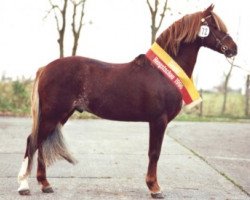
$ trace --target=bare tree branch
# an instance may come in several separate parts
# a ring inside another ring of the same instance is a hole
[[[250,83],[250,74],[248,74],[246,78],[246,82],[245,95],[246,95],[245,98],[245,116],[249,116],[250,112],[249,114],[249,110],[250,104],[249,106],[250,92],[250,87],[249,89]]]
[[[56,21],[57,29],[57,30],[60,34],[60,32],[61,28],[60,30],[59,20],[57,15],[55,11],[56,10],[52,10],[54,11],[54,16]]]
[[[51,4],[51,9],[50,9],[45,17],[45,18],[53,11],[54,12],[54,16],[56,21],[57,29],[58,33],[60,30],[59,21],[56,11],[57,10],[61,13],[62,12],[59,6],[58,5],[54,5],[51,0],[49,0],[50,6]]]
[[[225,78],[225,80],[223,86],[223,101],[221,111],[221,115],[224,115],[226,111],[227,98],[228,94],[228,86],[229,82],[232,72],[234,66],[235,56],[232,60],[232,62],[230,62],[230,68],[228,72],[224,74]]]
[[[52,0],[49,0],[50,6],[51,4],[51,8],[47,13],[47,14],[44,19],[53,11],[54,13],[54,17],[56,22],[56,26],[59,36],[58,40],[60,56],[61,57],[65,56],[64,55],[64,38],[66,26],[66,14],[67,10],[68,0],[64,0],[63,3],[63,8],[61,9],[59,5],[52,2]]]
[[[59,47],[60,57],[64,57],[64,37],[66,29],[66,15],[68,8],[68,0],[61,0],[62,4],[62,5],[53,2],[53,0],[49,0],[51,7],[44,18],[44,19],[47,18],[49,14],[53,11],[56,24],[57,31],[59,35],[58,41]],[[72,55],[75,55],[77,50],[79,37],[82,29],[83,23],[84,12],[84,8],[86,0],[70,0],[73,6],[72,23],[71,23],[73,35],[73,39],[74,41],[72,51]],[[78,10],[80,14],[78,16]]]
[[[154,9],[150,2],[149,0],[146,1],[151,14],[151,42],[152,44],[155,40],[156,38],[156,35],[158,31],[161,26],[167,10],[167,6],[168,0],[165,0],[162,12],[159,15],[160,17],[158,25],[155,24],[158,22],[156,22],[159,9],[159,0],[154,0]]]
[[[151,13],[152,16],[153,13],[154,12],[152,7],[149,1],[150,0],[147,0],[147,4]]]
[[[74,42],[72,50],[72,54],[73,56],[76,55],[77,48],[78,46],[78,42],[80,35],[83,24],[84,10],[86,0],[82,0],[77,3],[76,2],[76,1],[71,0],[73,6],[72,25],[72,29],[74,40]],[[81,6],[81,12],[79,22],[77,26],[76,22],[77,8],[77,7],[80,6]],[[78,25],[78,29],[77,27]]]
[[[162,13],[160,15],[160,21],[156,29],[157,29],[157,33],[162,24],[163,20],[164,19],[167,8],[168,1],[166,0],[164,5]]]
[[[49,11],[47,11],[47,13],[43,18],[43,20],[47,19],[47,18],[50,14],[52,11],[53,9],[54,11],[54,9],[53,5]]]
[[[85,0],[82,0],[77,3],[76,0],[70,0],[72,4],[78,6],[83,3],[84,3]]]
[[[239,65],[234,64],[234,58],[232,61],[227,58],[226,57],[227,62],[234,67],[240,68],[241,69],[245,71],[245,73],[246,71],[248,75],[249,74],[250,76],[250,70],[246,69],[243,67]]]

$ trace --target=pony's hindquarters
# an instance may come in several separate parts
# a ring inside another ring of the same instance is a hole
[[[71,156],[65,145],[61,131],[62,121],[66,122],[65,121],[65,116],[62,116],[58,108],[60,106],[55,106],[54,104],[50,105],[51,101],[45,101],[40,95],[40,85],[42,81],[41,76],[45,72],[44,67],[38,70],[34,84],[32,93],[32,97],[31,102],[33,123],[32,128],[32,133],[28,136],[26,150],[20,171],[18,175],[18,180],[20,184],[18,191],[21,195],[26,195],[30,194],[28,182],[28,177],[31,172],[34,154],[38,149],[37,181],[42,185],[42,191],[47,193],[53,191],[46,177],[46,166],[50,165],[58,159],[65,159],[71,163],[75,163],[75,159]],[[51,97],[50,94],[47,93],[48,97]],[[46,108],[50,107],[50,109]]]

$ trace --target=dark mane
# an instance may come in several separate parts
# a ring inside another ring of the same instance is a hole
[[[177,21],[175,22],[167,29],[157,38],[156,42],[161,46],[168,52],[176,56],[178,54],[179,48],[181,42],[188,43],[190,43],[194,41],[197,37],[197,35],[200,29],[201,24],[201,20],[204,16],[204,12],[197,12],[193,14],[186,15]],[[211,10],[210,14],[213,18],[215,22],[218,29],[224,32],[227,32],[227,29],[225,25],[221,19],[212,11]]]

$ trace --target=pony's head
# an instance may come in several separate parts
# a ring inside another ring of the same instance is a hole
[[[204,46],[212,49],[223,54],[227,57],[231,57],[236,55],[237,53],[237,46],[236,44],[231,37],[227,32],[227,29],[225,25],[218,15],[216,15],[213,11],[214,5],[210,5],[204,12],[202,12],[203,16],[201,20],[201,24],[200,29],[198,35],[201,39],[202,46]]]
[[[218,15],[213,12],[214,5],[210,5],[206,10],[202,12],[198,12],[191,14],[187,15],[175,22],[157,38],[156,42],[162,46],[166,51],[176,56],[178,53],[182,43],[191,43],[196,42],[203,46],[210,48],[225,55],[225,56],[230,57],[237,55],[237,46],[231,37],[228,35],[226,26],[225,25]]]

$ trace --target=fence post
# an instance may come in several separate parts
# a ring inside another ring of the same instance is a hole
[[[248,73],[246,83],[246,87],[245,96],[246,94],[245,101],[245,116],[249,116],[249,102],[250,90],[249,85],[250,87],[250,76]]]
[[[203,100],[200,104],[199,109],[199,117],[202,117],[203,115]],[[200,91],[200,95],[202,99],[203,94],[203,90],[201,88]]]

